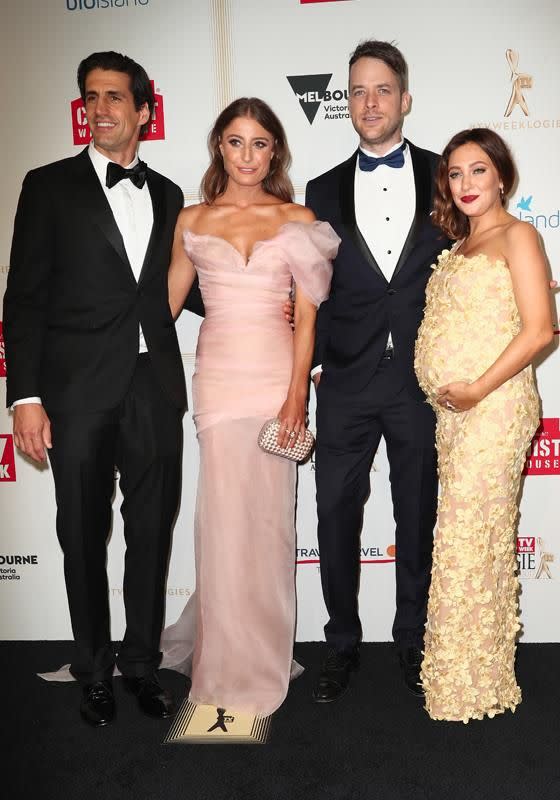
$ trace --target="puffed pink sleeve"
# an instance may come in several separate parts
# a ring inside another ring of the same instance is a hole
[[[316,221],[312,223],[291,222],[284,225],[281,231],[281,245],[288,259],[291,271],[297,287],[317,306],[328,298],[332,274],[332,266],[331,261],[337,254],[340,239],[328,222]]]

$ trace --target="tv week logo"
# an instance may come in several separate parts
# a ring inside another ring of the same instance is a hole
[[[12,482],[16,480],[15,462],[13,438],[12,434],[0,434],[0,482]]]
[[[526,578],[543,579],[553,579],[552,566],[555,560],[555,554],[547,549],[545,541],[542,537],[517,537],[517,556],[520,573],[520,577]]]
[[[1,320],[0,323],[0,377],[6,377],[5,349],[3,333],[3,325]]]
[[[88,144],[91,140],[91,132],[88,123],[85,107],[81,98],[78,98],[71,102],[71,112],[73,135],[73,143],[76,145]],[[147,132],[140,137],[140,141],[157,140],[165,140],[164,107],[163,96],[155,92],[155,103],[154,108]],[[154,81],[150,81],[153,90],[154,88]]]
[[[542,418],[527,454],[524,474],[531,475],[560,475],[560,418]]]

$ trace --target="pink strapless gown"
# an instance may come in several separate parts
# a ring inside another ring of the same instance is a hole
[[[277,415],[285,399],[292,372],[293,334],[281,311],[293,282],[318,306],[328,295],[332,270],[330,260],[336,255],[339,239],[327,222],[309,224],[286,223],[272,239],[257,242],[247,264],[233,245],[216,236],[185,233],[184,246],[197,271],[206,314],[200,330],[193,381],[193,410],[200,450],[200,467],[195,519],[196,590],[194,604],[163,636],[164,666],[172,666],[169,654],[175,654],[175,662],[184,660],[194,616],[194,646],[190,700],[262,715],[272,714],[285,699],[290,676],[295,626],[295,537],[294,518],[296,467],[292,461],[261,452],[256,439],[264,421]]]

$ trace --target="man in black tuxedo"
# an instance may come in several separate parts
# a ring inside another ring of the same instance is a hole
[[[382,435],[386,441],[396,532],[396,612],[393,629],[406,684],[416,694],[422,694],[419,675],[430,576],[433,528],[436,520],[437,486],[434,415],[417,383],[413,368],[415,339],[422,316],[431,264],[447,242],[430,221],[433,178],[438,156],[402,138],[402,121],[410,106],[406,63],[399,50],[387,42],[369,41],[358,46],[349,62],[349,110],[361,146],[348,160],[308,183],[306,202],[320,220],[328,220],[342,240],[335,262],[330,299],[319,308],[313,376],[317,387],[317,435],[316,468],[319,546],[323,592],[329,616],[325,629],[328,652],[313,696],[318,703],[334,701],[348,688],[350,673],[358,667],[358,651],[361,633],[358,605],[360,531],[364,505],[370,490],[369,472]]]
[[[81,715],[91,725],[103,725],[113,720],[115,709],[111,678],[116,660],[111,646],[105,545],[110,529],[115,464],[120,472],[126,553],[123,590],[127,625],[116,663],[143,711],[158,718],[171,715],[174,701],[156,677],[164,609],[164,592],[171,531],[180,493],[182,416],[186,403],[184,373],[174,324],[168,305],[167,275],[175,222],[184,200],[181,189],[137,159],[138,140],[154,109],[153,91],[145,70],[128,57],[110,52],[89,55],[78,67],[78,82],[93,137],[91,145],[76,156],[33,170],[25,178],[16,215],[10,269],[4,303],[4,326],[7,364],[7,403],[14,406],[14,441],[21,451],[40,463],[47,447],[55,482],[57,505],[57,534],[64,553],[64,571],[76,649],[70,670],[83,686]]]

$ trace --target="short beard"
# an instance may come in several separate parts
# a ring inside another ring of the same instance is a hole
[[[402,133],[402,128],[403,120],[401,119],[392,129],[385,132],[380,136],[375,138],[367,139],[360,134],[361,145],[368,149],[372,149],[381,145],[391,140],[397,132]]]

